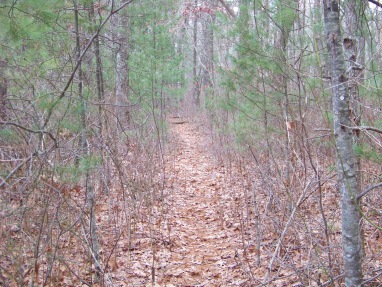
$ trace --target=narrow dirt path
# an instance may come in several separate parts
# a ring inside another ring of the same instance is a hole
[[[169,177],[169,185],[172,190],[168,197],[170,210],[169,218],[170,234],[173,243],[170,258],[166,258],[167,264],[159,286],[244,286],[246,281],[235,251],[240,237],[239,228],[232,223],[233,202],[224,189],[225,173],[223,169],[216,166],[209,152],[207,136],[200,133],[195,125],[186,121],[180,123],[179,121],[171,124],[171,129],[178,145],[176,150],[167,161]]]

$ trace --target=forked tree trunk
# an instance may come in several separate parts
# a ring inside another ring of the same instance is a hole
[[[337,151],[337,161],[338,181],[341,197],[342,221],[342,236],[345,283],[346,287],[357,287],[362,285],[362,244],[360,228],[360,221],[361,217],[360,208],[360,203],[355,199],[359,190],[356,173],[357,161],[353,148],[353,139],[352,130],[349,128],[352,124],[350,117],[349,96],[346,73],[346,67],[343,53],[341,31],[340,32],[339,7],[338,0],[323,1],[323,2],[324,13],[325,35],[329,60],[329,67],[331,78],[333,98],[334,128],[334,133]]]

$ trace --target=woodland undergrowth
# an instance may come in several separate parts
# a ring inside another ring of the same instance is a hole
[[[238,143],[234,135],[223,128],[217,116],[180,117],[176,115],[167,119],[168,135],[159,139],[153,135],[155,125],[119,141],[119,146],[105,146],[105,155],[101,170],[99,163],[85,169],[92,174],[90,178],[94,183],[96,224],[100,249],[99,266],[94,265],[94,254],[89,231],[90,217],[85,190],[86,184],[63,168],[46,167],[50,157],[57,156],[53,152],[45,157],[40,156],[17,171],[20,175],[1,190],[1,219],[0,281],[3,286],[201,286],[305,286],[341,286],[343,276],[339,196],[336,185],[336,175],[333,166],[334,151],[321,136],[308,135],[304,130],[314,131],[320,128],[311,122],[290,131],[292,154],[290,161],[292,172],[289,182],[285,182],[282,154],[282,146],[277,138],[268,141]],[[371,192],[364,200],[364,237],[366,286],[378,286],[381,269],[380,212],[380,198],[376,192]],[[362,166],[370,176],[364,182],[372,182],[380,173],[380,166],[366,161]],[[74,153],[60,160],[70,166],[76,166]],[[3,158],[16,151],[15,147],[3,150]],[[20,147],[17,156],[27,158],[29,154]],[[73,139],[65,135],[68,146]],[[81,161],[76,171],[81,172]]]

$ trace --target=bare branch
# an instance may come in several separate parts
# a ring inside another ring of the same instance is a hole
[[[376,188],[380,187],[381,185],[382,187],[382,182],[381,182],[377,184],[376,184],[372,186],[371,186],[361,193],[357,195],[356,200],[358,200],[364,196],[369,192]]]
[[[219,0],[219,1],[227,11],[233,18],[236,18],[235,12],[230,8],[232,7],[229,7],[225,1],[226,0]]]
[[[342,126],[352,130],[366,131],[364,130],[372,131],[382,134],[382,130],[374,127],[366,126],[357,126],[351,127],[344,125],[342,125]]]
[[[11,125],[21,129],[27,131],[31,133],[40,134],[48,134],[49,137],[54,141],[55,145],[55,147],[58,147],[58,144],[56,139],[53,135],[53,134],[47,131],[43,130],[32,130],[30,129],[15,123],[11,122],[6,122],[0,121],[0,125]]]
[[[37,152],[32,153],[29,157],[19,164],[4,178],[0,184],[0,188],[1,188],[5,185],[7,180],[11,177],[23,166],[31,160],[33,159],[33,157],[37,155]]]

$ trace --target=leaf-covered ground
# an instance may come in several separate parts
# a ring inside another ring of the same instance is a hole
[[[171,124],[172,139],[176,146],[171,153],[165,157],[167,182],[163,198],[149,211],[151,224],[142,224],[138,228],[140,236],[135,235],[131,246],[119,249],[115,269],[120,276],[111,278],[114,283],[119,282],[119,286],[241,286],[248,280],[242,270],[240,259],[236,250],[239,244],[239,227],[232,220],[235,202],[228,194],[224,188],[225,170],[216,164],[209,152],[207,136],[200,133],[194,124],[184,121],[174,120]],[[121,240],[119,245],[123,246],[128,244]]]
[[[296,213],[288,211],[282,202],[274,203],[264,190],[257,190],[257,211],[253,210],[252,201],[250,176],[233,161],[230,166],[219,163],[211,153],[211,136],[203,133],[196,123],[186,119],[172,118],[169,123],[171,128],[170,151],[165,154],[165,187],[162,195],[149,200],[152,204],[144,210],[146,215],[134,228],[132,239],[128,244],[125,234],[118,242],[115,261],[110,277],[115,286],[175,286],[180,287],[217,286],[302,286],[300,282],[305,282],[306,286],[327,286],[330,282],[328,275],[318,262],[327,259],[327,250],[323,232],[318,233],[313,230],[322,230],[322,220],[314,193],[294,195],[304,199]],[[323,201],[327,218],[334,227],[329,232],[333,264],[336,274],[341,274],[341,243],[338,201],[334,200],[337,191],[330,185]],[[370,248],[375,230],[366,225],[365,230],[367,246],[366,251],[374,260],[365,278],[375,276],[381,263],[375,259],[374,252],[379,253],[379,248]],[[314,242],[323,241],[321,248]],[[261,226],[256,228],[256,216]],[[159,174],[158,181],[163,178],[163,174]],[[310,232],[305,230],[306,225],[310,227]],[[370,256],[364,261],[370,262]],[[342,275],[335,277],[341,280]]]
[[[295,286],[327,286],[331,284],[330,277],[335,278],[336,286],[341,286],[343,279],[341,237],[340,210],[334,175],[330,174],[322,183],[322,196],[317,191],[316,184],[307,184],[305,189],[288,194],[269,168],[259,160],[256,164],[234,157],[218,161],[217,156],[212,154],[214,144],[211,135],[203,132],[203,125],[187,118],[169,118],[170,131],[163,158],[154,151],[150,142],[148,149],[130,148],[115,171],[122,168],[129,177],[124,179],[116,176],[108,194],[97,194],[96,214],[101,258],[100,263],[106,287],[161,286],[178,287],[217,286]],[[33,281],[40,286],[102,286],[98,283],[89,283],[96,277],[91,251],[84,194],[74,190],[58,193],[56,188],[46,197],[48,202],[55,202],[48,214],[58,214],[45,219],[58,218],[59,227],[53,219],[45,232],[37,228],[41,223],[41,208],[31,208],[26,222],[19,229],[9,218],[0,225],[0,237],[3,241],[0,251],[0,268],[0,286],[30,286]],[[380,237],[380,197],[378,193],[364,200],[365,223],[364,227],[366,256],[364,262],[366,286],[380,286],[382,244]],[[38,264],[34,263],[34,242],[31,235],[42,239]],[[323,215],[327,223],[327,237],[323,223]]]

